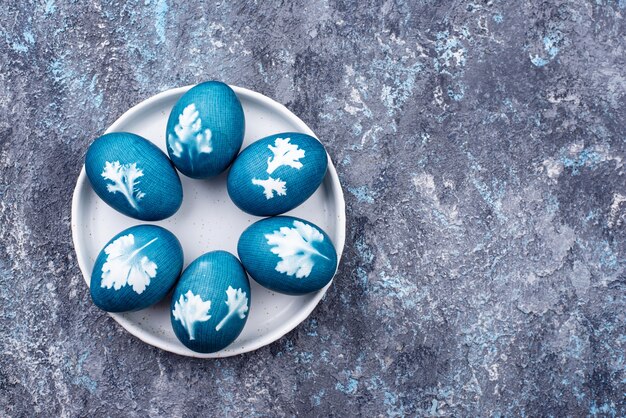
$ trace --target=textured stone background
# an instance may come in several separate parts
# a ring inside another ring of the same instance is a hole
[[[0,9],[0,416],[192,416],[202,414],[288,416],[293,415],[439,416],[488,415],[568,416],[626,414],[626,243],[625,0],[511,1],[333,2],[322,0],[275,3],[242,1],[211,4],[149,0],[123,2],[8,1]],[[89,142],[131,106],[165,89],[215,78],[257,90],[284,103],[318,133],[336,163],[346,193],[348,222],[347,245],[334,287],[308,320],[276,343],[249,354],[214,362],[175,356],[141,343],[92,305],[75,259],[70,233],[70,197]]]

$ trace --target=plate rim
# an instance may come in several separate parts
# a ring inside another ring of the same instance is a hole
[[[177,346],[145,331],[141,327],[130,321],[121,313],[107,313],[130,334],[147,344],[169,352],[183,356],[199,358],[223,358],[251,352],[274,342],[293,330],[305,320],[313,312],[332,284],[339,267],[345,243],[346,225],[345,202],[344,196],[336,169],[329,154],[327,152],[328,164],[326,176],[330,178],[331,191],[336,197],[334,201],[334,208],[336,215],[335,241],[334,245],[337,252],[337,267],[330,282],[322,289],[316,292],[315,297],[284,325],[276,328],[258,338],[248,345],[242,346],[229,345],[224,349],[214,353],[198,353],[191,350],[181,344]],[[90,284],[91,270],[88,266],[88,257],[80,243],[80,234],[77,221],[79,214],[84,188],[88,186],[84,164],[83,164],[75,185],[72,198],[71,213],[71,226],[73,246],[79,268],[88,288]],[[260,93],[241,87],[229,85],[239,97],[244,96],[257,101],[292,120],[300,131],[314,137],[319,140],[313,131],[296,115],[283,105],[272,99]],[[104,133],[116,132],[118,127],[139,112],[157,102],[172,96],[181,95],[196,85],[192,84],[163,91],[144,100],[133,106],[126,111],[108,127]]]

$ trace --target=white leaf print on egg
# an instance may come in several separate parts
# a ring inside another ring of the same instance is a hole
[[[268,158],[267,174],[271,174],[280,166],[286,165],[299,170],[304,165],[298,160],[305,157],[305,150],[299,148],[297,144],[290,144],[290,138],[276,138],[274,146],[268,144],[268,148],[273,152],[273,157]]]
[[[210,153],[213,151],[212,142],[212,133],[210,129],[206,129],[202,130],[202,121],[194,103],[192,103],[185,107],[183,111],[179,116],[178,124],[174,126],[175,135],[169,134],[169,144],[172,150],[173,155],[180,158],[186,149],[191,165],[196,155],[202,153]]]
[[[267,180],[262,180],[254,178],[252,181],[253,184],[260,186],[264,188],[264,194],[266,199],[270,199],[274,197],[274,192],[280,196],[286,195],[286,183],[280,179],[275,179],[270,176]]]
[[[293,221],[294,228],[282,227],[271,234],[265,235],[268,245],[273,246],[271,252],[279,256],[282,260],[277,263],[275,270],[282,273],[299,278],[308,277],[312,270],[315,264],[312,256],[318,256],[327,259],[329,259],[313,247],[312,243],[317,242],[323,242],[324,238],[323,234],[313,227],[300,221]]]
[[[268,158],[267,163],[267,172],[271,176],[264,180],[255,178],[252,179],[252,184],[263,187],[263,191],[266,199],[270,199],[275,196],[274,191],[279,196],[283,196],[287,194],[286,182],[279,178],[275,180],[271,175],[278,167],[285,165],[299,170],[303,165],[299,160],[305,156],[305,150],[299,148],[297,144],[290,144],[290,138],[276,138],[273,146],[269,143],[268,148],[272,151],[273,156]]]
[[[236,290],[230,286],[226,289],[227,299],[225,302],[229,309],[227,315],[220,322],[216,327],[216,331],[220,331],[220,330],[228,320],[236,314],[241,319],[245,318],[245,315],[248,310],[248,299],[246,293],[241,290],[240,288]]]
[[[180,322],[187,332],[190,340],[195,340],[195,326],[197,322],[204,322],[210,319],[211,315],[208,314],[211,307],[211,300],[203,301],[199,295],[194,295],[192,291],[189,289],[185,295],[181,294],[179,300],[175,302],[174,310],[172,311],[174,318]]]
[[[136,163],[130,163],[121,165],[119,161],[111,162],[107,161],[101,174],[102,177],[113,182],[113,184],[107,183],[107,190],[112,193],[120,192],[134,209],[138,210],[138,203],[146,194],[140,191],[137,187],[140,182],[136,180],[144,175],[142,169],[138,168]]]
[[[133,234],[128,234],[117,239],[107,246],[104,251],[107,256],[106,262],[102,265],[101,287],[109,289],[113,287],[116,291],[124,286],[129,285],[137,294],[141,294],[150,283],[150,280],[156,276],[157,265],[147,257],[140,255],[142,251],[157,240],[159,238],[154,238],[139,248],[135,248],[135,239]]]

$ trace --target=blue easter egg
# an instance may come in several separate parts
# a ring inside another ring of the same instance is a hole
[[[271,216],[284,213],[300,205],[314,193],[321,183],[326,173],[328,161],[326,152],[322,144],[315,138],[305,134],[292,132],[268,136],[255,142],[242,151],[231,168],[227,182],[228,192],[233,202],[242,210],[255,216]]]
[[[124,132],[116,132],[103,135],[94,141],[88,149],[85,160],[85,168],[87,176],[94,190],[102,200],[118,211],[133,218],[148,221],[162,220],[174,214],[182,204],[182,186],[177,173],[168,157],[154,144],[138,135]]]
[[[90,291],[93,302],[100,308],[109,312],[122,312],[144,309],[162,300],[172,288],[179,276],[183,266],[183,252],[180,243],[172,233],[161,227],[153,225],[139,225],[124,230],[111,239],[100,252],[95,262],[90,283]]]
[[[196,352],[209,353],[218,351],[228,346],[239,336],[248,318],[251,296],[248,278],[239,260],[230,253],[223,251],[215,251],[204,254],[192,262],[185,270],[173,293],[171,305],[171,322],[177,338],[187,347]]]
[[[237,248],[239,257],[244,267],[251,277],[261,285],[277,292],[293,295],[299,295],[309,293],[321,289],[330,282],[337,268],[337,253],[328,235],[321,229],[312,223],[298,218],[280,216],[263,219],[253,224],[244,231],[239,239]]]
[[[175,104],[169,116],[166,132],[168,154],[179,171],[188,177],[200,179],[215,176],[224,171],[233,161],[240,149],[244,138],[245,124],[243,109],[239,100],[234,91],[226,84],[216,81],[209,81],[197,85],[184,94]]]

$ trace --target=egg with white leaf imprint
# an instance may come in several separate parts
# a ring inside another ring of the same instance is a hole
[[[314,137],[301,133],[285,132],[260,139],[243,150],[234,162],[227,179],[227,190],[233,202],[245,212],[258,216],[270,216],[284,213],[300,205],[311,196],[320,185],[326,173],[328,162],[326,151],[321,143]]]
[[[166,130],[167,147],[168,153],[174,164],[180,172],[189,177],[200,179],[215,176],[222,172],[231,164],[241,147],[244,138],[245,122],[242,106],[235,92],[226,84],[216,81],[210,81],[196,85],[184,94],[176,103],[170,113]]]
[[[102,135],[90,145],[85,158],[85,172],[96,194],[106,203],[121,213],[134,218],[147,221],[162,220],[174,214],[182,204],[182,187],[179,176],[171,162],[164,153],[155,145],[141,136],[126,132],[115,132]]]
[[[253,279],[261,285],[277,292],[294,295],[306,294],[321,289],[329,283],[337,269],[337,253],[329,237],[321,228],[310,222],[298,218],[283,216],[278,216],[261,220],[253,224],[243,232],[238,242],[238,255],[244,267]]]
[[[90,282],[90,291],[93,302],[100,308],[109,312],[122,312],[144,309],[162,300],[172,288],[179,276],[183,265],[183,250],[177,238],[165,228],[153,225],[139,225],[124,230],[111,239],[100,252],[95,262]]]
[[[250,285],[246,274],[239,260],[230,253],[223,251],[213,251],[205,254],[196,259],[185,269],[173,293],[171,305],[171,322],[176,336],[184,345],[196,352],[209,353],[218,351],[228,346],[239,336],[248,318],[250,305]]]

